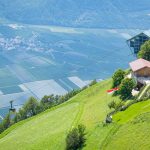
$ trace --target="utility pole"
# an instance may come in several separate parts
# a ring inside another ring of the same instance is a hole
[[[13,102],[15,101],[11,100],[10,103],[10,107],[9,111],[15,112],[15,108],[13,108]]]

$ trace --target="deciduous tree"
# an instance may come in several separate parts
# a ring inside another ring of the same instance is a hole
[[[128,99],[132,97],[132,93],[131,93],[133,88],[135,87],[135,83],[133,79],[125,78],[122,82],[120,86],[119,93],[120,94],[122,99],[125,100],[123,99]]]
[[[113,83],[112,87],[118,87],[121,83],[122,79],[123,80],[125,76],[125,71],[121,70],[123,69],[119,69],[113,74],[112,79],[113,79]]]
[[[140,58],[142,58],[146,60],[150,61],[150,40],[148,41],[147,41],[141,46],[141,50],[139,51],[138,56]]]

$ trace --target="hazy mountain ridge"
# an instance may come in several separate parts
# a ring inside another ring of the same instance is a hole
[[[42,24],[62,26],[82,27],[113,28],[148,28],[150,23],[149,17],[150,11],[149,7],[150,2],[147,0],[137,1],[139,0],[131,0],[133,1],[127,0],[93,0],[95,1],[87,0],[82,0],[82,2],[79,0],[56,0],[58,1],[52,0],[21,0],[23,1],[15,0],[13,2],[10,0],[0,1],[0,16],[11,21],[24,23],[31,24]]]

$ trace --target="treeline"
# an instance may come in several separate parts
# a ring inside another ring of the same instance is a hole
[[[78,90],[74,90],[70,92],[63,96],[61,96],[55,95],[57,96],[51,95],[47,96],[47,95],[42,98],[41,101],[39,101],[33,97],[30,97],[29,99],[23,106],[16,114],[14,118],[14,121],[15,123],[28,118],[36,115],[48,109],[58,105],[68,100],[74,96],[79,93],[84,89],[80,89]]]
[[[88,86],[83,87],[85,88],[73,90],[62,96],[54,95],[53,94],[48,96],[47,95],[45,96],[39,101],[35,98],[34,97],[30,97],[24,105],[19,110],[19,111],[12,115],[9,111],[9,113],[3,120],[0,124],[0,133],[1,133],[12,125],[22,120],[24,120],[31,117],[36,115],[48,109],[58,105],[68,100],[88,87]],[[96,84],[96,80],[93,80],[89,86]]]

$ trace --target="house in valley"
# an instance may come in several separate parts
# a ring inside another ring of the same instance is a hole
[[[138,59],[134,61],[129,64],[131,68],[132,72],[132,74],[131,72],[133,78],[135,79],[138,84],[147,85],[145,84],[150,84],[150,61],[148,61],[144,59],[140,58],[141,59]]]

